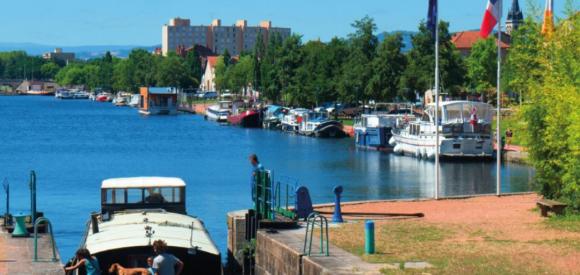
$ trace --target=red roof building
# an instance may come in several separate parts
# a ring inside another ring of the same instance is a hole
[[[471,53],[471,49],[478,40],[482,39],[479,34],[479,30],[475,31],[468,31],[458,32],[454,34],[451,40],[457,49],[461,52],[462,56],[467,57]],[[500,43],[502,57],[505,55],[510,46],[511,37],[502,31],[502,35]]]

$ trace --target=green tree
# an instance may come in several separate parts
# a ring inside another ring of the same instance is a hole
[[[124,59],[114,64],[113,69],[113,89],[120,91],[130,91],[137,92],[137,90],[133,88],[136,87],[134,82],[132,73],[128,59]]]
[[[131,91],[138,91],[138,87],[151,86],[155,86],[157,77],[157,66],[158,62],[161,57],[156,57],[151,54],[143,49],[135,49],[131,51],[128,57],[128,64],[132,79],[131,84],[132,84]]]
[[[252,56],[246,55],[241,57],[237,63],[231,65],[228,68],[227,76],[230,87],[234,93],[241,94],[245,92],[248,87],[252,82],[253,78],[253,60]]]
[[[279,69],[277,78],[281,88],[280,92],[284,102],[291,105],[298,104],[298,98],[302,96],[303,88],[297,80],[296,76],[298,68],[300,67],[303,61],[303,54],[301,50],[302,45],[301,36],[294,34],[285,39],[280,49],[278,61],[279,61]]]
[[[497,80],[497,43],[495,37],[491,36],[489,38],[478,40],[472,47],[470,54],[466,60],[468,76],[469,87],[479,93],[489,93],[496,86]]]
[[[202,71],[201,59],[198,52],[194,50],[192,50],[187,53],[185,60],[185,67],[187,68],[189,76],[186,87],[197,87],[201,83]]]
[[[226,77],[227,71],[227,67],[224,61],[224,57],[223,56],[219,56],[216,62],[214,70],[215,70],[215,78],[214,83],[215,81],[216,90],[221,91],[228,89],[227,76]]]
[[[59,71],[61,68],[56,63],[52,62],[50,62],[43,64],[41,67],[41,74],[43,79],[53,79]]]
[[[386,37],[377,50],[377,55],[372,63],[373,74],[369,84],[370,90],[370,96],[372,99],[379,100],[393,101],[398,94],[401,76],[405,68],[406,62],[406,58],[401,51],[403,44],[402,35],[398,33]]]
[[[156,81],[157,85],[161,86],[165,86],[182,88],[186,87],[191,84],[191,77],[188,73],[187,69],[179,56],[172,52],[165,57],[160,61],[159,66],[157,70]]]
[[[262,83],[261,79],[262,77],[262,62],[265,57],[266,53],[266,47],[264,43],[262,34],[260,32],[256,38],[253,54],[253,86],[255,90],[262,91]]]
[[[430,31],[426,27],[425,23],[421,22],[419,26],[419,32],[412,36],[412,41],[413,47],[407,54],[407,66],[402,77],[402,86],[406,91],[403,96],[409,99],[415,99],[415,92],[423,92],[434,87],[434,71],[435,61],[434,44],[435,42]],[[449,24],[441,20],[439,26],[439,65],[440,74],[441,92],[447,92],[453,95],[457,94],[460,90],[465,81],[466,68],[464,62],[459,53],[451,41],[451,36],[448,30]]]
[[[282,39],[278,33],[274,33],[269,39],[264,58],[260,68],[262,92],[265,97],[276,103],[280,100],[281,96],[280,92],[282,88],[280,77],[282,71],[279,57],[281,53],[282,43]]]

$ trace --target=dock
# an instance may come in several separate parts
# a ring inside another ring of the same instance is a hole
[[[0,227],[0,274],[64,274],[63,264],[61,262],[60,256],[56,248],[56,261],[52,261],[52,246],[49,234],[43,233],[38,235],[38,261],[33,261],[34,251],[34,235],[32,234],[28,237],[23,237],[15,238],[3,228]]]

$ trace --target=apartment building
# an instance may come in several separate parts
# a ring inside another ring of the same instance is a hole
[[[231,55],[238,55],[244,51],[249,51],[254,48],[258,35],[261,34],[265,44],[274,33],[278,33],[283,40],[291,34],[291,28],[272,27],[271,21],[262,21],[258,26],[249,26],[246,20],[238,20],[235,25],[227,26],[222,24],[220,19],[214,19],[209,26],[201,25],[191,26],[189,19],[173,18],[168,23],[162,27],[162,54],[166,56],[169,51],[174,51],[179,47],[189,48],[195,45],[201,45],[210,49],[217,54],[221,54],[227,49]]]

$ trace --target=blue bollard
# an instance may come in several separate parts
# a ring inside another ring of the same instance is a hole
[[[335,208],[332,220],[332,222],[337,223],[342,223],[343,221],[341,210],[340,200],[340,196],[343,191],[343,187],[339,185],[340,186],[336,186],[333,191],[335,195]]]
[[[365,223],[365,254],[374,254],[375,252],[375,241],[374,234],[375,236],[374,226],[374,222],[371,220],[367,220]]]

